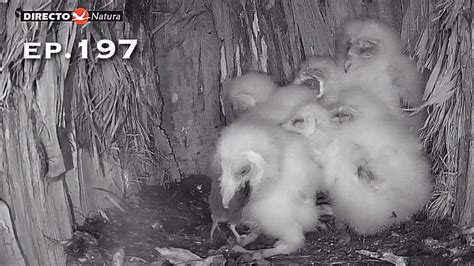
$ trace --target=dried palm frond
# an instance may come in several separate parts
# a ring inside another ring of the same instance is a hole
[[[130,152],[141,152],[149,141],[149,133],[145,123],[143,121],[143,117],[149,117],[156,116],[156,112],[151,108],[145,95],[142,94],[135,81],[137,73],[130,65],[119,59],[113,58],[108,60],[100,61],[88,67],[94,69],[89,74],[85,72],[86,68],[85,63],[80,68],[78,80],[79,80],[78,89],[76,97],[77,102],[78,114],[76,118],[79,126],[83,129],[83,132],[90,132],[91,136],[87,140],[95,140],[102,151],[109,149],[122,137],[127,138],[127,143],[131,145]]]
[[[137,34],[125,24],[118,24],[112,27],[105,24],[91,25],[83,28],[82,34],[88,41],[89,60],[79,60],[76,72],[74,104],[75,122],[78,133],[77,137],[80,144],[96,152],[96,156],[102,155],[104,152],[116,159],[122,169],[130,169],[136,160],[140,163],[151,164],[158,157],[153,151],[153,127],[159,125],[159,117],[158,92],[156,88],[157,80],[153,69],[143,61],[150,58],[144,58],[143,47],[137,47],[133,57],[129,60],[122,59],[119,48],[112,58],[104,60],[95,59],[96,52],[95,47],[97,42],[105,38],[110,39],[117,44],[119,39],[128,39]],[[120,158],[120,154],[127,154],[127,158]],[[115,6],[119,11],[124,7]],[[121,27],[119,30],[114,27]]]
[[[459,174],[459,157],[460,141],[465,131],[466,108],[461,87],[462,77],[460,52],[461,48],[461,37],[465,29],[466,21],[462,14],[464,1],[454,1],[442,0],[436,2],[415,48],[414,54],[420,69],[427,69],[431,72],[425,88],[424,98],[426,102],[423,106],[428,110],[428,116],[422,136],[423,143],[429,153],[432,160],[432,169],[435,176],[435,189],[433,199],[427,206],[429,217],[440,220],[451,216],[455,200],[456,186],[456,180]]]

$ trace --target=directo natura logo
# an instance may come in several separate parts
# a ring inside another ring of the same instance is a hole
[[[72,11],[31,11],[17,10],[17,14],[22,22],[34,22],[32,21],[41,22],[73,22],[78,25],[83,25],[89,22],[110,22],[123,21],[123,11],[89,11],[81,7],[79,7]]]

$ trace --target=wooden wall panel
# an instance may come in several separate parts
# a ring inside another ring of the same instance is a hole
[[[457,184],[456,203],[454,210],[454,217],[460,225],[474,226],[474,142],[471,136],[474,136],[473,95],[474,78],[472,69],[473,65],[472,57],[474,52],[474,33],[472,19],[472,1],[465,0],[463,10],[467,13],[460,22],[458,28],[460,35],[461,49],[460,53],[461,75],[462,79],[461,83],[465,104],[465,113],[466,117],[464,126],[465,131],[460,142],[460,160],[459,165],[460,171]],[[469,10],[471,18],[469,17]]]
[[[17,94],[16,109],[1,112],[2,119],[1,128],[3,140],[1,149],[2,151],[0,159],[3,163],[1,192],[2,198],[11,208],[12,216],[21,249],[29,265],[61,265],[65,264],[66,257],[61,246],[50,239],[60,240],[70,238],[72,234],[72,223],[69,206],[63,180],[52,182],[47,181],[41,174],[40,161],[32,132],[35,126],[28,117],[26,97]]]
[[[163,128],[172,148],[172,152],[178,164],[178,171],[183,176],[199,173],[206,167],[208,155],[212,149],[211,145],[217,137],[218,129],[221,125],[221,109],[219,95],[220,90],[219,81],[220,72],[219,65],[220,43],[216,35],[212,14],[208,8],[209,4],[207,1],[183,1],[179,3],[174,1],[157,1],[157,8],[168,15],[158,17],[157,23],[171,19],[161,29],[157,30],[154,38],[156,50],[156,59],[158,71],[160,78],[160,88],[164,103],[162,112]]]

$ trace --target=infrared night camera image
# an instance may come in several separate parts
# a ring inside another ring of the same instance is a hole
[[[92,0],[24,0],[0,0],[0,244],[0,265],[115,265],[398,265],[471,265],[474,261],[473,50],[472,1],[464,0],[299,0]]]

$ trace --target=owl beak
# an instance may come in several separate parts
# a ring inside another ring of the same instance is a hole
[[[221,188],[220,192],[222,197],[222,203],[223,207],[227,209],[231,200],[234,196],[237,191],[239,186],[236,182],[230,181],[221,184]]]
[[[344,69],[345,73],[347,73],[351,67],[353,63],[353,61],[352,57],[348,56],[344,63]]]

